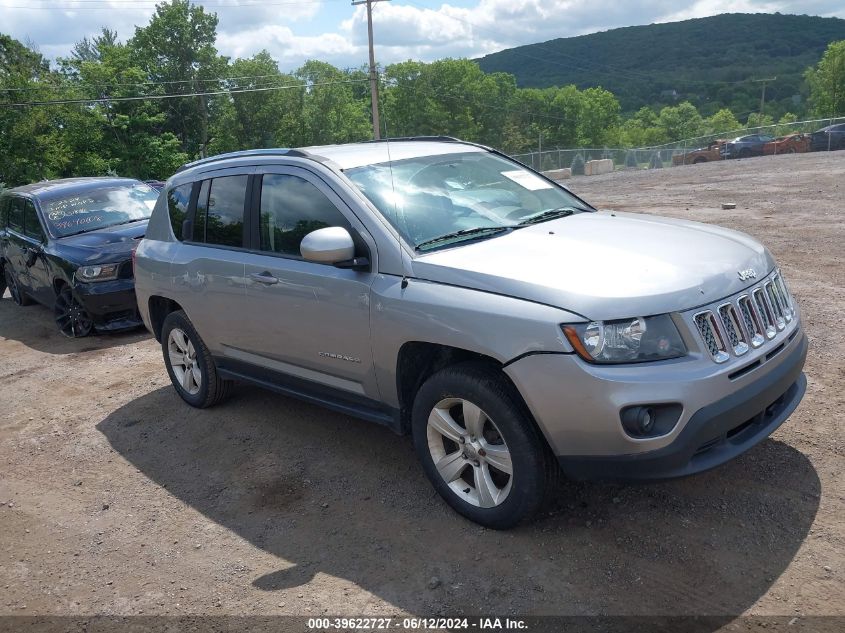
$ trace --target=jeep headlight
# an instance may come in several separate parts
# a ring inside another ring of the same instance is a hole
[[[668,314],[649,317],[638,317],[609,321],[596,321],[578,324],[565,324],[561,326],[567,339],[581,358],[592,363],[629,363],[676,358],[686,354],[686,348],[675,325]]]
[[[114,280],[118,275],[120,264],[102,264],[104,265],[83,266],[77,269],[75,275],[77,280],[84,282],[90,282]]]

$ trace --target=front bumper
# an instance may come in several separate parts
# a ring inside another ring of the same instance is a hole
[[[806,382],[802,373],[807,351],[807,342],[798,318],[761,350],[719,366],[707,357],[622,366],[588,365],[572,354],[541,354],[526,356],[504,368],[522,395],[567,475],[579,479],[658,479],[687,475],[710,469],[733,458],[763,440],[785,421],[802,399]],[[626,406],[680,404],[682,411],[673,429],[661,437],[633,438],[624,431],[619,414]]]
[[[116,279],[118,280],[92,283],[82,283],[74,281],[73,290],[78,300],[93,319],[96,329],[100,331],[112,331],[139,327],[143,325],[138,310],[133,279]]]
[[[712,469],[733,459],[771,435],[796,409],[806,391],[806,378],[802,371],[807,352],[807,339],[802,333],[800,341],[778,367],[763,379],[749,385],[735,393],[700,409],[692,416],[676,439],[664,448],[640,454],[608,457],[559,457],[564,474],[574,479],[653,480],[686,476]]]

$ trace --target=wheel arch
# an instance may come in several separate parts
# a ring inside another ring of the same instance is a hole
[[[408,341],[401,346],[397,357],[396,368],[396,385],[399,404],[399,421],[401,433],[409,433],[411,428],[411,415],[416,394],[427,379],[439,371],[447,367],[468,362],[474,362],[485,366],[496,373],[509,386],[514,396],[532,421],[536,425],[526,403],[510,378],[503,370],[504,364],[488,355],[462,348],[441,344],[422,341]]]
[[[150,324],[155,339],[161,343],[161,334],[163,324],[167,316],[173,312],[184,309],[179,303],[172,299],[157,295],[151,295],[148,301]]]

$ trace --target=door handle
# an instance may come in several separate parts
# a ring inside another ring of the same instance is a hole
[[[255,281],[267,285],[271,285],[276,284],[280,281],[270,273],[266,271],[261,273],[254,273],[250,275],[250,278]]]

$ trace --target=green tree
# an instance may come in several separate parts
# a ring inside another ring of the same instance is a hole
[[[214,80],[225,76],[228,60],[218,55],[215,45],[218,20],[216,14],[206,12],[202,6],[193,4],[188,0],[174,0],[157,5],[155,13],[147,26],[136,28],[135,35],[128,43],[135,65],[142,69],[149,81],[157,83],[157,92],[168,95],[188,94],[216,89],[221,86]],[[184,151],[191,155],[199,153],[209,142],[209,119],[219,101],[226,101],[225,97],[194,96],[168,100],[163,109],[166,117],[167,129],[178,137]]]
[[[731,110],[727,108],[722,108],[705,120],[704,127],[707,134],[720,134],[738,131],[742,126]]]
[[[644,106],[622,124],[621,133],[622,144],[633,147],[646,147],[661,144],[668,141],[665,130],[659,125],[658,116],[651,107]]]
[[[342,71],[327,63],[313,60],[307,62],[294,73],[297,78],[308,86],[302,94],[301,118],[302,132],[299,145],[342,143],[365,140],[372,137],[372,130],[366,103],[363,98],[357,98],[350,82],[362,80],[361,75]]]
[[[810,89],[810,101],[814,114],[819,117],[836,117],[845,115],[845,40],[830,43],[818,64],[813,68],[806,70],[805,77]]]
[[[582,90],[583,102],[577,128],[580,143],[587,147],[600,147],[606,145],[616,145],[619,141],[619,126],[621,122],[621,108],[618,100],[612,93],[600,87]]]
[[[703,120],[696,107],[689,102],[685,101],[676,106],[662,108],[658,116],[658,126],[663,129],[668,142],[692,138],[702,135]]]

